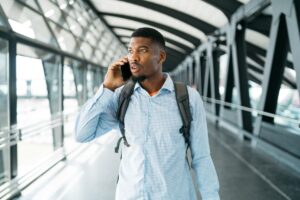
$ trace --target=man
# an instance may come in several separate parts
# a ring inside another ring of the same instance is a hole
[[[116,199],[129,200],[145,199],[150,200],[196,200],[196,195],[188,164],[186,159],[185,142],[183,135],[179,133],[182,122],[175,97],[173,83],[169,75],[162,72],[162,64],[166,60],[165,43],[163,36],[153,28],[141,28],[133,31],[128,49],[128,56],[121,58],[109,66],[104,81],[96,95],[85,104],[78,116],[75,130],[77,142],[87,142],[113,129],[118,129],[119,123],[116,117],[118,106],[118,98],[124,82],[120,73],[120,66],[129,61],[133,79],[137,81],[125,116],[125,128],[126,138],[130,146],[123,145],[122,152],[122,158],[119,171],[119,179],[116,192]],[[219,185],[216,173],[210,154],[207,131],[205,112],[200,96],[194,89],[188,87],[190,106],[193,119],[190,130],[190,146],[192,157],[192,167],[195,172],[197,185],[203,200],[219,200]]]

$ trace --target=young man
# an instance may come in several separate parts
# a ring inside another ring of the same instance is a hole
[[[185,140],[178,130],[183,126],[176,100],[173,82],[168,74],[162,73],[162,65],[166,58],[164,37],[157,31],[151,28],[140,28],[133,32],[128,49],[128,55],[109,65],[104,81],[96,95],[84,105],[77,119],[75,131],[77,142],[87,142],[112,130],[119,128],[119,123],[116,117],[119,96],[124,82],[120,73],[120,66],[129,61],[132,77],[136,82],[125,116],[125,133],[129,146],[123,145],[122,152],[122,158],[119,171],[119,179],[116,192],[116,200],[136,200],[140,199],[155,200],[196,200],[196,195],[186,157]],[[189,140],[192,157],[192,167],[195,172],[197,185],[203,200],[219,200],[219,183],[210,154],[207,131],[205,112],[200,96],[194,89],[188,87],[190,106],[192,117]]]

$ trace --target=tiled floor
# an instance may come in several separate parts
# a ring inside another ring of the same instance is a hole
[[[300,174],[287,167],[260,150],[252,147],[249,142],[242,141],[237,137],[223,129],[217,129],[209,122],[210,141],[212,156],[216,167],[220,182],[220,194],[222,200],[263,200],[300,199]],[[70,159],[64,164],[58,166],[39,180],[34,183],[24,191],[21,200],[51,200],[113,200],[116,183],[119,158],[113,151],[117,138],[114,133],[111,133],[88,145],[87,149]]]

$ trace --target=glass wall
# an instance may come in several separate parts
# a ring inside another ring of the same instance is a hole
[[[49,1],[39,0],[12,0],[8,1],[4,0],[0,0],[0,4],[4,11],[13,30],[16,32],[32,39],[38,40],[46,44],[62,50],[102,66],[106,66],[106,65],[120,56],[125,54],[126,50],[124,46],[119,41],[105,26],[103,22],[97,17],[87,4],[82,1],[48,0]]]
[[[126,48],[120,42],[97,16],[91,8],[82,0],[71,1],[63,0],[0,0],[0,103],[0,195],[20,190],[17,184],[2,184],[7,181],[24,182],[29,183],[35,179],[52,166],[56,162],[75,149],[78,144],[74,139],[74,120],[79,108],[88,98],[93,96],[98,89],[106,70],[105,66],[126,52]],[[16,118],[17,124],[13,128],[9,127],[9,101],[8,74],[9,65],[14,70],[14,62],[9,63],[8,52],[8,46],[11,46],[11,60],[16,59],[16,78],[17,110],[16,116],[12,112],[12,119]],[[9,135],[14,137],[13,143],[9,142]],[[11,26],[13,34],[6,29]],[[1,37],[9,37],[9,42]],[[16,52],[14,52],[14,44],[16,44]],[[14,145],[13,151],[10,151],[12,145]],[[13,179],[10,179],[13,171]],[[9,131],[15,133],[11,135]]]
[[[6,137],[7,137],[7,133],[1,131],[2,130],[7,128],[9,124],[9,120],[8,122],[9,116],[8,109],[9,105],[8,100],[8,50],[8,42],[5,40],[0,39],[0,92],[0,139],[1,137],[0,144],[0,183],[4,181],[8,176],[8,170],[7,166],[9,161],[7,155],[8,157],[8,148],[10,147],[2,143],[6,141],[2,139]]]
[[[71,116],[64,120],[64,146],[66,150],[66,152],[72,151],[73,148],[77,145],[75,141],[74,140],[73,134],[74,126],[74,114],[78,112],[79,106],[79,104],[77,98],[77,92],[73,70],[73,60],[71,59],[66,59],[64,60],[63,71],[64,69],[63,78],[63,95],[64,97],[63,101],[64,113],[68,115],[71,114],[69,115]]]
[[[279,94],[277,107],[276,111],[276,115],[283,116],[281,117],[275,117],[275,123],[280,125],[287,126],[294,129],[299,130],[295,132],[299,135],[300,135],[300,131],[299,127],[300,121],[300,103],[298,90],[286,86],[282,84],[280,90]]]
[[[59,69],[60,63],[56,56],[50,53],[24,45],[19,44],[17,47],[16,73],[17,79],[17,117],[18,127],[22,129],[21,141],[18,142],[18,168],[19,176],[27,172],[42,161],[43,159],[52,154],[54,150],[53,145],[57,140],[57,129],[60,125],[51,122],[54,118],[56,113],[60,110],[59,102],[60,102],[58,89],[59,87]]]
[[[28,7],[24,7],[21,3],[18,3],[18,1],[9,1],[1,0],[0,2],[2,7],[4,10],[10,24],[13,30],[14,31],[27,37],[38,40],[52,46],[58,47],[58,44],[56,42],[42,16],[40,15],[34,10]]]

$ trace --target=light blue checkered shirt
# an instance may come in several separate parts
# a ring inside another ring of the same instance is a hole
[[[122,158],[119,170],[119,181],[117,185],[116,196],[116,200],[196,200],[196,195],[188,164],[186,160],[185,143],[183,136],[179,132],[182,122],[175,97],[174,85],[169,75],[158,93],[151,97],[137,82],[125,117],[125,133],[130,147],[122,146]],[[203,200],[219,200],[219,183],[213,163],[210,154],[205,113],[202,101],[198,92],[189,87],[188,90],[192,115],[193,119],[190,131],[190,139],[192,158],[192,167],[195,172],[197,187],[201,194]],[[116,118],[118,99],[121,89],[119,88],[113,92],[101,86],[96,95],[83,106],[77,118],[75,130],[76,140],[80,142],[87,142],[114,129],[119,129],[119,124]]]

